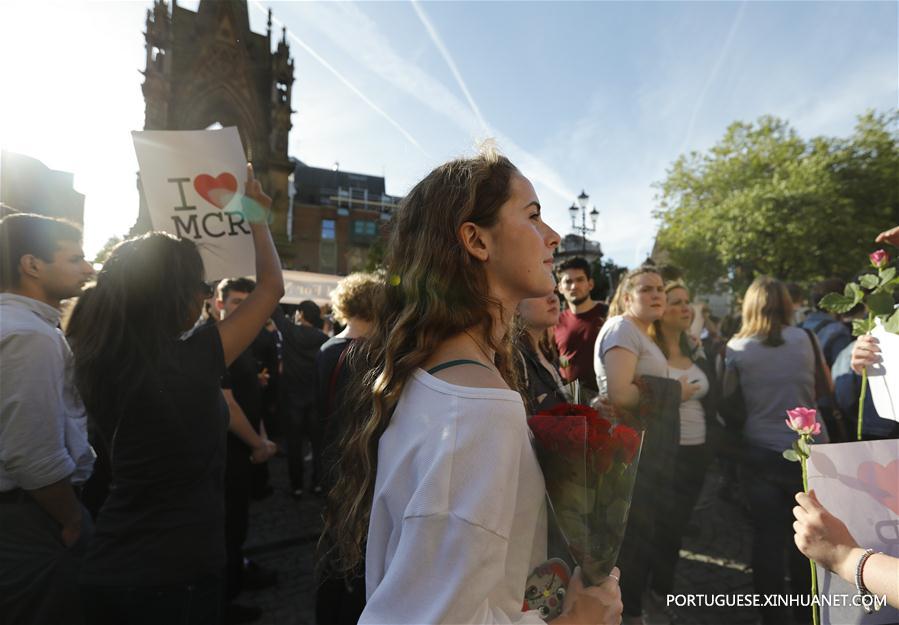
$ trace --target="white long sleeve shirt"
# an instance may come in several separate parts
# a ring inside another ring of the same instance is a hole
[[[531,444],[521,396],[512,390],[460,387],[443,381],[417,369],[409,380],[379,444],[378,467],[368,537],[366,559],[367,605],[359,621],[360,625],[384,624],[543,623],[535,611],[521,612],[527,575],[546,558],[546,519],[544,481]]]

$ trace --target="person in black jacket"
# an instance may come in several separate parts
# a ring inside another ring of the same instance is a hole
[[[344,329],[322,345],[316,358],[317,376],[317,403],[322,422],[322,485],[326,496],[337,480],[336,468],[339,446],[350,420],[346,418],[348,409],[342,402],[352,384],[359,382],[361,376],[352,368],[353,350],[358,349],[370,332],[374,319],[376,300],[385,285],[381,276],[370,273],[353,273],[341,280],[335,290],[330,293],[333,313],[337,322],[345,325]],[[365,606],[364,562],[351,573],[340,572],[332,553],[333,538],[325,534],[320,541],[316,561],[315,622],[319,625],[355,625]]]
[[[556,405],[573,401],[566,385],[560,374],[558,356],[555,350],[555,343],[548,334],[549,329],[555,327],[558,322],[560,314],[560,302],[557,294],[553,293],[546,297],[523,299],[518,308],[516,320],[516,335],[515,342],[518,354],[518,373],[528,401],[527,409],[530,414],[549,409]]]
[[[673,592],[674,571],[678,560],[682,537],[700,493],[712,455],[710,441],[717,425],[716,419],[717,385],[714,363],[709,362],[698,339],[687,334],[693,320],[694,310],[691,305],[689,291],[682,282],[668,282],[665,287],[667,301],[664,316],[653,323],[650,333],[667,359],[669,367],[668,377],[675,380],[685,378],[697,390],[679,403],[679,445],[675,453],[673,487],[669,498],[657,518],[651,587],[656,603],[661,603],[667,595]]]
[[[272,317],[283,338],[283,372],[281,380],[281,405],[286,417],[288,462],[292,494],[296,498],[302,497],[304,486],[304,461],[303,442],[308,439],[312,448],[313,460],[312,491],[320,494],[320,459],[318,418],[316,404],[316,377],[315,360],[321,346],[329,338],[316,324],[322,323],[318,306],[309,299],[300,303],[300,325],[290,322],[279,306]]]

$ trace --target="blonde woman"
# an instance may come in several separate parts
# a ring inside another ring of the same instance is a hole
[[[475,158],[454,160],[435,169],[408,193],[395,215],[386,260],[388,282],[357,370],[366,372],[352,413],[362,420],[344,436],[337,483],[329,498],[327,529],[334,537],[343,570],[350,570],[360,561],[364,542],[367,603],[359,623],[543,623],[535,611],[521,613],[528,573],[546,557],[546,516],[543,479],[530,442],[521,395],[516,390],[507,330],[513,314],[521,299],[546,296],[553,291],[552,258],[560,237],[542,221],[539,201],[532,185],[507,159],[489,151]],[[558,623],[618,623],[620,613],[619,591],[614,577],[597,588],[583,588],[575,576]]]
[[[621,282],[610,307],[610,316],[600,331],[594,347],[594,367],[601,396],[605,396],[614,407],[624,411],[637,412],[643,400],[637,379],[654,379],[655,396],[669,396],[667,415],[656,406],[647,429],[627,526],[619,559],[623,573],[621,588],[624,605],[624,623],[638,624],[643,622],[643,594],[647,587],[652,558],[651,546],[656,517],[659,511],[658,491],[669,487],[670,473],[677,443],[676,436],[677,407],[681,399],[695,392],[695,385],[689,383],[686,376],[676,382],[668,380],[668,363],[664,353],[651,337],[652,324],[663,317],[666,306],[663,278],[655,266],[643,266],[629,272]]]
[[[682,282],[670,282],[665,285],[666,303],[665,314],[651,327],[651,334],[668,361],[668,377],[675,380],[687,379],[690,389],[682,398],[679,408],[679,444],[676,451],[672,489],[658,495],[668,499],[667,511],[659,516],[656,526],[651,587],[658,603],[673,592],[675,568],[679,558],[682,536],[702,488],[706,472],[711,458],[709,442],[710,429],[715,427],[717,388],[714,364],[708,361],[699,341],[689,333],[695,312],[687,287]]]
[[[753,528],[752,564],[755,592],[767,594],[781,594],[785,592],[784,552],[789,552],[791,591],[798,594],[808,592],[810,578],[809,567],[802,554],[789,543],[794,493],[803,488],[799,464],[786,461],[781,454],[795,442],[795,434],[784,425],[786,410],[799,406],[815,408],[816,368],[815,349],[821,352],[814,335],[792,326],[793,304],[784,283],[762,275],[747,289],[742,308],[742,327],[726,346],[723,396],[729,397],[739,386],[746,414],[742,447],[745,453],[745,488],[751,512]],[[784,607],[761,607],[761,616],[765,624],[789,621],[789,615]],[[793,614],[800,619],[808,619],[808,608],[796,608]],[[822,434],[816,442],[827,442],[826,429],[822,421]]]

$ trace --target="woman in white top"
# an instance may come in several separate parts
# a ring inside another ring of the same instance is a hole
[[[395,215],[386,257],[388,285],[375,315],[371,335],[353,369],[367,372],[357,390],[355,418],[360,422],[343,437],[336,484],[329,496],[326,528],[335,539],[338,559],[347,571],[359,563],[365,543],[366,605],[360,624],[542,623],[536,611],[521,613],[528,573],[546,557],[546,516],[543,479],[531,445],[521,395],[515,391],[507,328],[520,299],[547,295],[553,290],[552,261],[560,237],[543,222],[534,186],[505,158],[489,150],[474,158],[455,160],[436,168],[407,194]],[[620,595],[614,578],[597,588],[584,588],[573,578],[559,623],[617,623],[620,617]]]
[[[674,571],[678,560],[682,536],[700,493],[711,457],[707,427],[715,417],[716,384],[714,366],[708,362],[698,340],[689,334],[695,312],[691,304],[689,291],[682,282],[669,282],[665,287],[667,302],[665,314],[651,327],[651,334],[668,361],[668,377],[676,381],[686,378],[687,386],[679,408],[679,445],[675,457],[673,487],[668,494],[667,511],[657,517],[651,586],[657,603],[673,592]]]
[[[655,266],[642,266],[628,273],[622,281],[610,306],[610,316],[601,329],[594,346],[594,368],[600,393],[616,408],[634,413],[640,409],[641,391],[637,383],[637,377],[668,378],[668,362],[663,352],[650,336],[650,327],[665,314],[666,302],[663,279]],[[646,589],[652,562],[651,546],[656,517],[659,511],[657,485],[647,472],[663,450],[654,448],[647,433],[630,510],[628,523],[619,559],[624,576],[621,587],[624,604],[624,623],[643,623],[642,595]],[[679,381],[683,397],[691,392],[691,386],[685,374]],[[649,423],[648,428],[659,427],[658,423]]]

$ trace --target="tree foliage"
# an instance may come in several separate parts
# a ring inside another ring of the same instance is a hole
[[[94,263],[105,263],[115,246],[122,242],[123,238],[119,236],[111,236],[97,253],[94,259]]]
[[[847,138],[816,137],[806,141],[784,120],[765,115],[755,123],[734,122],[721,140],[706,153],[693,152],[676,159],[664,180],[656,184],[659,209],[654,213],[660,224],[657,243],[684,272],[692,286],[710,290],[724,277],[735,291],[742,291],[759,273],[804,283],[830,276],[850,278],[865,265],[876,234],[899,221],[899,111],[884,113],[869,112],[859,117],[853,134]]]

